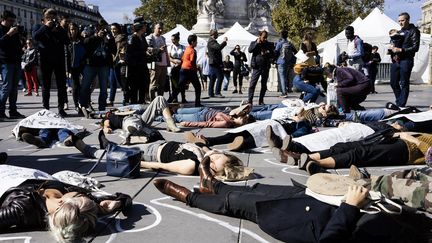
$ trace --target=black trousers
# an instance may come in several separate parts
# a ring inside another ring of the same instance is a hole
[[[210,137],[206,138],[208,143],[207,146],[212,146],[222,144],[232,143],[237,136],[241,136],[244,138],[244,142],[241,148],[244,150],[253,148],[257,148],[253,137],[248,131],[243,131],[239,133],[229,133],[229,132],[221,136],[215,137]]]
[[[243,77],[241,73],[241,68],[239,65],[238,67],[234,67],[233,72],[233,83],[235,87],[236,90],[237,88],[237,79],[238,77],[238,81],[239,87],[242,87],[243,83]]]
[[[81,82],[80,77],[82,73],[83,69],[82,67],[78,67],[76,68],[72,68],[70,69],[72,81],[72,89],[73,89],[72,93],[74,104],[76,108],[79,107],[79,101],[81,86]]]
[[[145,102],[145,97],[149,92],[150,76],[149,71],[147,67],[147,65],[138,65],[136,66],[128,66],[128,79],[129,79],[127,83],[129,87],[129,93],[130,103],[133,104],[144,104]]]
[[[263,103],[264,98],[267,88],[267,84],[269,73],[269,69],[253,69],[248,92],[248,101],[251,105],[253,103],[253,99],[256,86],[259,78],[261,77],[261,88],[259,98],[259,103]]]
[[[185,92],[186,86],[189,80],[192,84],[194,88],[195,92],[195,106],[199,106],[201,103],[200,104],[201,90],[201,85],[198,78],[197,71],[195,70],[181,69],[180,72],[180,76],[178,86],[179,84],[179,89],[173,91],[172,96],[174,98],[178,97],[178,92],[181,91],[181,92]]]
[[[169,103],[173,101],[178,101],[178,96],[179,92],[181,94],[182,102],[185,101],[186,101],[185,94],[185,89],[181,89],[180,84],[180,72],[181,66],[175,66],[177,67],[172,67],[171,70],[170,75],[171,73],[171,80],[172,92]],[[172,94],[176,93],[177,95],[175,96]]]
[[[50,98],[51,82],[53,72],[55,75],[57,89],[58,101],[58,110],[64,110],[64,105],[67,101],[66,77],[65,62],[59,61],[56,63],[49,63],[41,61],[41,66],[40,64],[42,75],[42,95],[43,107],[49,110],[50,106],[49,102]]]
[[[360,167],[369,166],[377,166],[400,165],[407,164],[409,154],[407,145],[402,139],[394,139],[388,143],[380,144],[362,145],[362,143],[358,141],[354,142],[338,143],[333,146],[328,150],[318,152],[322,158],[332,157],[335,161],[335,168],[349,168],[350,165],[355,165]]]
[[[246,219],[256,223],[257,221],[257,216],[256,203],[260,201],[264,201],[290,198],[296,195],[305,192],[303,188],[292,186],[270,185],[261,184],[257,183],[251,187],[243,186],[233,186],[225,184],[222,182],[216,182],[215,187],[215,194],[202,194],[198,192],[190,193],[187,198],[187,204],[192,207],[196,207],[208,212]]]

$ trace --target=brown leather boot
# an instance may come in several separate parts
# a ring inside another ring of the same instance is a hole
[[[210,163],[211,161],[209,157],[205,157],[200,164],[198,170],[199,170],[200,180],[200,186],[199,190],[201,193],[210,194],[215,194],[214,187],[214,185],[217,181],[214,177],[210,170]]]
[[[232,143],[227,144],[227,149],[231,151],[237,151],[241,150],[242,147],[244,143],[244,137],[242,136],[236,136]]]
[[[190,143],[201,143],[207,145],[207,141],[206,140],[199,137],[193,133],[188,131],[186,132],[184,132],[184,136],[187,142]]]
[[[190,190],[184,187],[165,179],[155,179],[153,183],[158,190],[164,194],[168,195],[176,199],[185,203],[186,203],[186,199],[187,197],[191,192]]]

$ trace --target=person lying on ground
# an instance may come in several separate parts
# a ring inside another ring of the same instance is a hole
[[[186,132],[184,133],[186,140],[191,143],[201,143],[207,146],[212,146],[222,144],[227,144],[227,149],[234,151],[241,151],[266,146],[266,139],[265,139],[267,127],[272,127],[275,132],[280,136],[287,136],[288,133],[293,137],[299,137],[308,134],[312,132],[312,128],[308,121],[301,121],[297,122],[290,120],[274,120],[270,119],[270,120],[259,121],[242,126],[234,129],[228,130],[226,134],[224,135],[213,137],[206,137],[203,135],[196,135],[191,132]]]
[[[34,114],[18,122],[12,131],[17,140],[22,140],[39,148],[48,148],[58,141],[66,146],[72,146],[71,134],[76,134],[81,137],[83,137],[89,134],[82,126],[74,124],[63,118],[57,113],[47,110],[40,110]]]
[[[431,226],[430,219],[423,215],[412,214],[396,215],[387,214],[382,212],[374,214],[365,214],[360,212],[369,191],[361,186],[352,186],[348,188],[345,201],[338,207],[327,204],[305,194],[305,189],[296,185],[267,185],[258,183],[252,186],[231,186],[217,180],[211,175],[208,164],[202,163],[200,167],[200,185],[199,192],[193,192],[186,188],[165,179],[154,179],[154,186],[163,193],[185,203],[189,206],[199,208],[208,212],[237,218],[246,219],[257,224],[265,232],[276,239],[287,242],[370,242],[372,239],[377,242],[423,242],[431,236],[427,234]],[[412,224],[406,222],[417,222]]]
[[[226,112],[206,107],[196,107],[194,108],[179,108],[173,115],[173,119],[177,122],[184,127],[202,127],[223,128],[227,128],[238,127],[248,123],[250,119],[246,112],[241,115],[233,114],[231,115]]]
[[[52,176],[42,171],[20,167],[5,165],[0,165],[0,172],[4,180],[9,182],[5,185],[0,186],[0,231],[4,231],[14,229],[24,230],[37,229],[49,229],[57,242],[80,242],[85,238],[91,236],[94,232],[97,219],[99,216],[127,210],[132,204],[132,200],[130,196],[121,193],[117,193],[113,195],[97,196],[87,189],[67,184],[57,180]],[[21,181],[24,177],[25,181]]]
[[[162,170],[178,174],[187,175],[198,175],[198,167],[201,161],[207,156],[211,161],[211,167],[215,174],[222,176],[230,174],[236,170],[240,170],[243,164],[241,160],[234,155],[215,150],[211,150],[207,147],[199,147],[194,144],[160,140],[151,143],[143,144],[137,144],[130,146],[126,146],[129,148],[137,148],[142,151],[141,158],[141,168],[158,170]],[[105,148],[112,142],[108,141],[102,131],[100,131],[99,136],[100,147],[99,149],[94,146],[87,145],[80,139],[74,139],[74,146],[88,158],[100,158],[104,153]]]
[[[172,117],[171,112],[165,99],[161,96],[157,96],[143,111],[142,115],[135,114],[124,116],[112,114],[108,113],[101,121],[101,125],[104,131],[109,134],[118,129],[123,129],[125,132],[130,133],[137,130],[141,130],[145,126],[150,126],[155,119],[158,114],[162,114],[166,121],[167,125],[167,130],[173,132],[179,132],[182,130],[177,127]],[[139,113],[141,111],[135,111]]]
[[[355,165],[359,167],[380,166],[416,165],[425,164],[425,156],[428,149],[432,144],[432,134],[420,134],[413,136],[405,132],[395,134],[400,137],[396,137],[374,142],[361,141],[338,143],[328,149],[308,154],[302,153],[298,161],[298,168],[307,170],[311,175],[327,168],[335,169],[342,168],[347,168],[351,165]],[[289,143],[286,150],[291,151]]]

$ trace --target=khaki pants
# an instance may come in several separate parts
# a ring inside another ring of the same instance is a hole
[[[165,66],[158,66],[156,65],[154,70],[151,70],[150,75],[150,81],[151,79],[150,86],[150,97],[152,101],[156,96],[156,92],[158,96],[163,96],[165,88],[165,86],[167,75],[167,67]]]

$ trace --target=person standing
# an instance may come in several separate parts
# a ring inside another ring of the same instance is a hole
[[[171,36],[172,45],[169,48],[169,52],[168,50],[169,57],[171,64],[171,72],[170,72],[172,88],[173,93],[181,93],[182,103],[187,103],[187,101],[185,97],[185,90],[181,88],[179,84],[180,78],[180,71],[182,63],[182,57],[185,51],[186,47],[179,43],[180,39],[180,33],[178,32]],[[170,100],[169,98],[168,103],[174,102],[178,102],[178,97],[176,96],[171,95]]]
[[[229,82],[231,75],[231,73],[234,67],[234,64],[230,61],[230,57],[228,54],[225,58],[225,59],[223,62],[223,69],[224,81],[224,85],[223,90],[226,91],[228,90]]]
[[[376,94],[375,86],[376,76],[378,72],[378,65],[381,61],[381,59],[380,54],[376,51],[378,51],[378,46],[373,46],[372,48],[371,59],[366,65],[366,66],[368,69],[369,79],[371,86],[370,85],[371,90],[370,93],[372,94]]]
[[[86,66],[84,66],[82,84],[80,94],[80,103],[82,107],[82,111],[85,116],[88,117],[88,108],[90,104],[91,89],[91,85],[94,79],[98,76],[99,85],[100,91],[98,101],[98,111],[105,111],[107,103],[107,86],[110,67],[113,65],[112,55],[116,52],[116,48],[114,38],[108,29],[108,23],[104,20],[100,20],[96,27],[96,34],[88,37],[84,39],[84,45],[86,52]]]
[[[363,44],[363,40],[358,36],[354,34],[354,28],[351,26],[347,26],[345,29],[345,35],[347,39],[348,42],[347,47],[347,52],[346,50],[347,56],[346,55],[347,61],[347,66],[356,70],[363,72],[363,69],[364,63],[362,58],[364,53]]]
[[[69,28],[68,32],[70,40],[70,44],[68,48],[69,53],[68,67],[69,65],[69,71],[72,81],[72,93],[75,109],[79,115],[83,115],[82,111],[80,107],[79,103],[81,84],[81,80],[80,75],[81,77],[83,71],[85,59],[85,50],[82,38],[79,31],[79,26],[75,23],[69,23]]]
[[[276,61],[278,73],[279,81],[279,89],[281,92],[281,98],[287,98],[287,92],[292,90],[293,81],[292,79],[293,67],[295,63],[295,55],[297,51],[292,44],[288,39],[288,31],[283,29],[280,33],[281,37],[276,45],[275,50],[275,56],[277,57],[277,61]]]
[[[150,93],[150,97],[152,101],[156,96],[163,96],[165,89],[170,87],[166,87],[167,75],[167,67],[170,66],[166,43],[165,39],[162,35],[164,25],[161,21],[154,26],[154,32],[147,37],[148,46],[152,54],[155,58],[154,63],[154,71],[152,70],[151,74]]]
[[[223,42],[220,45],[217,41],[218,35],[218,30],[211,29],[210,32],[210,37],[207,44],[208,58],[208,62],[210,67],[209,72],[209,76],[210,80],[209,82],[208,93],[209,97],[213,97],[224,98],[224,97],[221,93],[222,84],[223,78],[223,72],[222,67],[223,69],[222,56],[222,50],[227,44],[227,38],[225,37]]]
[[[127,39],[126,35],[122,31],[121,26],[117,23],[112,23],[110,28],[113,36],[115,40],[116,48],[116,52],[113,56],[113,66],[110,79],[110,89],[109,102],[109,106],[113,106],[114,104],[117,87],[117,84],[119,84],[123,90],[123,103],[125,106],[128,102],[128,93],[124,86],[125,81],[126,69],[125,57],[126,53]]]
[[[264,98],[267,88],[267,84],[271,62],[271,60],[274,55],[274,51],[272,43],[267,41],[268,34],[265,30],[260,32],[259,36],[256,41],[252,41],[248,49],[249,53],[252,53],[251,65],[252,69],[252,76],[250,81],[250,85],[248,95],[248,103],[252,105],[255,90],[258,80],[261,76],[261,88],[259,98],[259,105],[264,105]]]
[[[182,61],[180,73],[179,85],[179,89],[173,90],[173,97],[177,97],[179,91],[183,91],[185,89],[188,82],[191,82],[194,87],[195,91],[195,107],[199,107],[202,106],[200,102],[201,90],[201,86],[198,78],[197,71],[198,71],[197,64],[197,53],[195,49],[197,42],[197,36],[193,34],[193,35],[188,36],[188,43],[189,45],[186,49],[182,57]]]
[[[400,14],[399,13],[398,22],[401,27],[400,33],[403,37],[402,47],[397,47],[393,46],[391,49],[391,52],[399,56],[399,62],[393,62],[391,68],[390,84],[393,91],[395,95],[396,101],[396,105],[400,107],[405,107],[408,99],[409,93],[409,85],[411,73],[414,63],[414,59],[415,53],[419,50],[420,42],[420,32],[414,25],[410,23],[410,14],[404,12]]]
[[[22,48],[19,31],[17,26],[13,27],[16,20],[16,15],[10,11],[6,10],[2,13],[0,27],[0,73],[1,77],[0,92],[0,119],[4,119],[8,118],[5,113],[7,100],[9,99],[9,118],[14,119],[26,118],[18,112],[16,104],[18,92],[18,83],[21,73],[21,57],[23,53],[21,48]]]
[[[230,53],[230,55],[234,56],[234,62],[233,77],[233,81],[235,89],[234,88],[233,94],[236,93],[242,94],[243,75],[242,74],[241,69],[244,62],[247,62],[247,58],[244,52],[241,51],[239,45],[236,45],[234,49]],[[237,79],[238,77],[238,82],[239,86],[237,86]]]
[[[50,109],[50,96],[52,76],[53,72],[55,74],[58,100],[58,113],[62,116],[68,116],[64,110],[64,107],[67,101],[66,80],[65,45],[69,45],[69,39],[66,30],[62,28],[58,22],[57,15],[57,11],[51,8],[50,8],[43,11],[43,25],[33,32],[33,39],[39,42],[40,64],[42,75],[43,84],[42,87],[42,95],[43,105],[45,109]]]
[[[139,17],[134,20],[133,28],[134,32],[128,39],[127,47],[126,51],[127,65],[128,75],[127,80],[127,88],[131,94],[129,96],[131,104],[144,104],[146,95],[148,95],[148,89],[150,81],[150,76],[147,64],[148,57],[147,55],[148,45],[145,36],[146,28],[146,24],[143,18]]]
[[[37,64],[38,56],[37,51],[34,47],[32,39],[27,39],[26,42],[27,47],[26,48],[22,57],[22,65],[24,73],[25,78],[27,83],[27,93],[23,96],[32,96],[32,87],[37,97],[38,96],[39,96],[38,90],[37,71]]]

